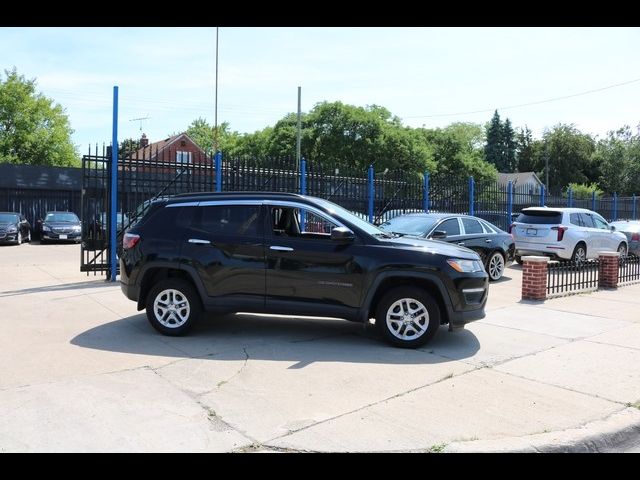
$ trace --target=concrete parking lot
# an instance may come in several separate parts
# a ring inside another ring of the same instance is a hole
[[[0,304],[2,308],[0,356],[0,451],[447,451],[473,444],[491,450],[491,442],[557,434],[609,419],[637,420],[640,386],[640,285],[532,304],[520,302],[521,267],[509,267],[503,280],[491,285],[487,317],[454,334],[442,328],[430,344],[415,351],[390,347],[369,327],[336,319],[275,317],[241,314],[204,320],[187,338],[162,337],[121,293],[119,285],[79,272],[80,246],[32,244],[0,247]]]

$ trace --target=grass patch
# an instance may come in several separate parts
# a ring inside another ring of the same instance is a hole
[[[438,444],[435,444],[430,447],[427,449],[427,453],[442,453],[447,445],[446,443],[442,443]]]

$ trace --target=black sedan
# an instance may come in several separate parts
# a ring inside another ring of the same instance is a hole
[[[495,281],[502,277],[505,267],[514,262],[515,242],[511,235],[486,221],[472,216],[441,213],[435,214],[415,213],[395,217],[381,224],[379,228],[386,231],[400,235],[427,238],[435,240],[441,240],[469,248],[475,251],[480,255],[490,279]]]
[[[47,212],[46,216],[41,225],[41,244],[53,240],[58,241],[68,241],[81,242],[81,224],[79,219],[75,213],[71,212]]]
[[[31,228],[29,223],[24,216],[16,212],[0,212],[0,243],[11,243],[19,245],[24,241],[31,241]]]

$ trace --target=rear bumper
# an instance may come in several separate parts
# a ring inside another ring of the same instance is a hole
[[[140,290],[138,286],[125,283],[120,281],[121,290],[126,297],[130,300],[137,302],[139,297]]]
[[[573,253],[573,250],[569,250],[565,245],[556,245],[534,244],[526,242],[517,242],[516,247],[516,255],[520,257],[531,255],[538,256],[547,256],[551,258],[570,259]]]

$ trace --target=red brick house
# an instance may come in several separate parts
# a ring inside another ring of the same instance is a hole
[[[156,142],[150,143],[145,133],[140,140],[140,146],[137,151],[131,152],[127,157],[129,160],[131,170],[136,170],[145,166],[156,168],[163,167],[158,170],[167,172],[174,171],[172,164],[176,164],[175,172],[190,165],[211,165],[212,160],[201,147],[200,147],[185,133],[181,133]]]

